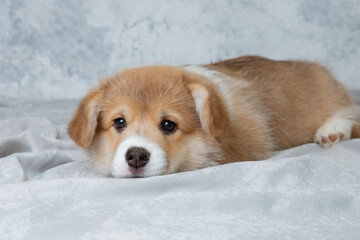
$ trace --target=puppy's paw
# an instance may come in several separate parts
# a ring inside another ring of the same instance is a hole
[[[343,141],[348,140],[351,138],[351,134],[353,123],[354,125],[353,121],[347,119],[337,118],[333,118],[328,120],[325,124],[318,129],[315,135],[314,142],[319,144],[319,145],[323,147],[328,148],[339,142]]]

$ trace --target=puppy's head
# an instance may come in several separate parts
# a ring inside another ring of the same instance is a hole
[[[69,126],[69,134],[76,144],[88,150],[96,166],[105,173],[117,177],[144,177],[197,169],[215,165],[222,160],[222,153],[219,140],[228,123],[224,106],[215,89],[200,77],[188,73],[179,68],[158,66],[132,69],[126,70],[100,83],[100,86],[92,90],[81,102]]]

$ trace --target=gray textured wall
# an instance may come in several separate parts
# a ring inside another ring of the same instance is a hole
[[[0,4],[0,95],[32,99],[79,98],[101,77],[112,74],[124,68],[136,66],[156,64],[171,64],[202,63],[249,54],[255,54],[277,59],[307,59],[320,61],[332,69],[338,79],[353,89],[360,89],[360,0],[295,0],[291,1],[277,0],[266,1],[250,0],[221,0],[217,1],[203,0],[185,0],[179,1],[157,0],[124,1],[110,0],[103,1],[45,0],[20,1],[16,0],[2,0]]]

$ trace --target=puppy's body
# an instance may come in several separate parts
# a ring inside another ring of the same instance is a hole
[[[227,101],[231,122],[238,131],[235,135],[233,145],[238,142],[247,141],[254,142],[251,148],[246,148],[248,153],[250,149],[254,152],[262,152],[260,146],[271,145],[266,150],[280,150],[312,142],[316,131],[332,116],[344,109],[354,106],[353,102],[344,87],[334,79],[327,69],[315,63],[290,61],[274,61],[260,57],[254,57],[250,56],[233,59],[205,66],[206,68],[215,70],[233,78],[226,80],[227,84],[225,88],[220,85],[226,85],[225,81],[218,82],[217,86]],[[248,135],[249,123],[256,119],[260,129],[258,134],[254,134],[253,129]],[[244,119],[244,108],[249,112],[248,119]],[[238,161],[237,155],[233,161]],[[251,141],[248,136],[252,136]],[[265,138],[266,143],[262,142]]]
[[[326,147],[343,140],[358,136],[359,111],[342,85],[336,81],[326,69],[314,63],[289,61],[274,61],[259,57],[247,56],[202,66],[169,67],[160,66],[130,69],[105,80],[99,88],[95,89],[85,97],[69,126],[69,133],[76,143],[89,151],[97,166],[105,172],[117,177],[149,176],[197,169],[215,165],[233,162],[265,159],[275,150],[284,149],[315,141]],[[134,153],[129,148],[143,148],[145,152],[135,156],[151,156],[145,159],[141,157],[134,159],[128,156]],[[162,124],[168,120],[176,125],[175,131],[171,131]],[[113,124],[121,119],[127,123],[119,129],[119,123]],[[142,165],[133,165],[134,161]]]

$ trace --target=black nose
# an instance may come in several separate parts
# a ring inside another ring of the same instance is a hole
[[[147,150],[141,147],[132,147],[130,148],[129,148],[125,155],[125,158],[129,166],[137,169],[143,167],[149,162],[150,154]]]

